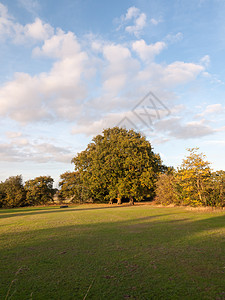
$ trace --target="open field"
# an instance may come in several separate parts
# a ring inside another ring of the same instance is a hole
[[[188,210],[184,208],[161,208],[148,205],[129,207],[124,207],[97,205],[79,205],[64,209],[56,207],[47,207],[0,210],[0,299],[102,299],[225,299],[225,211],[208,211]]]

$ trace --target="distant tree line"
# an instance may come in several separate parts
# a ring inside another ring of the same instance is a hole
[[[210,164],[202,153],[198,153],[198,148],[189,149],[189,154],[183,161],[180,167],[176,170],[172,167],[166,167],[162,163],[159,155],[153,152],[150,142],[138,132],[117,127],[104,130],[102,134],[95,136],[85,150],[77,154],[72,160],[75,167],[75,171],[61,174],[58,190],[53,188],[53,179],[49,176],[41,176],[23,183],[21,175],[10,177],[0,184],[0,208],[5,208],[40,205],[52,203],[56,194],[59,202],[68,201],[72,203],[83,203],[87,202],[102,203],[111,203],[116,202],[120,204],[124,201],[129,201],[130,204],[134,204],[134,201],[149,201],[156,200],[156,203],[167,205],[171,204],[180,205],[225,207],[225,171],[212,172]]]
[[[3,182],[0,183],[0,208],[8,208],[29,206],[40,205],[46,204],[52,201],[55,191],[53,187],[53,179],[49,176],[39,176],[34,179],[26,181],[24,185],[23,184],[22,175],[12,176],[7,179]]]

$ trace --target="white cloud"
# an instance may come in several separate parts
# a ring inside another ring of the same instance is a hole
[[[72,150],[67,148],[60,147],[50,143],[31,143],[26,139],[17,139],[12,141],[8,143],[1,143],[0,148],[0,161],[17,162],[23,162],[27,161],[40,163],[55,162],[70,163],[72,158],[74,154]]]
[[[12,17],[8,14],[8,10],[6,6],[4,6],[1,2],[0,5],[0,37],[1,39],[5,38],[12,33],[12,25],[13,27]]]
[[[146,14],[144,13],[142,13],[135,19],[134,24],[135,25],[130,25],[125,27],[125,30],[129,33],[134,34],[136,37],[139,36],[139,35],[141,31],[146,25]]]
[[[104,76],[104,80],[103,85],[104,89],[109,92],[113,95],[118,94],[126,84],[137,71],[139,65],[136,60],[132,58],[130,50],[128,48],[121,45],[110,44],[103,47],[103,55],[106,60],[106,66],[103,72]]]
[[[137,126],[135,125],[138,120],[134,115],[132,111],[130,110],[126,110],[128,111],[121,112],[107,113],[102,117],[95,121],[91,120],[83,120],[83,122],[77,128],[77,126],[72,129],[72,134],[78,134],[82,133],[88,135],[86,136],[98,134],[102,132],[102,130],[111,127],[118,126],[119,123],[121,127],[125,124],[125,121],[123,124],[123,121],[126,117],[126,125],[130,128],[132,127],[138,129],[138,124]]]
[[[128,8],[125,18],[125,20],[129,20],[133,18],[136,18],[140,13],[140,9],[137,8],[133,6],[133,7]]]
[[[146,68],[142,69],[138,74],[137,78],[142,84],[148,82],[153,86],[158,87],[156,89],[173,88],[179,85],[188,83],[196,79],[199,74],[204,71],[204,67],[201,65],[193,63],[188,63],[180,61],[176,61],[168,65],[164,64],[158,64],[154,63],[147,64]]]
[[[133,41],[132,47],[135,52],[139,55],[141,59],[145,61],[149,61],[153,60],[155,56],[161,52],[162,50],[166,48],[166,43],[164,42],[157,42],[154,44],[147,45],[145,41],[142,39],[134,42]]]
[[[175,43],[182,40],[183,38],[183,34],[180,32],[179,32],[175,34],[169,34],[167,35],[165,40],[169,42],[170,43]]]
[[[1,3],[0,4],[0,13],[1,21],[3,21],[2,18],[6,19],[9,18],[8,11],[7,7]]]
[[[56,34],[45,40],[43,45],[40,49],[40,47],[36,47],[33,51],[34,56],[35,55],[40,55],[57,58],[63,58],[73,56],[78,53],[80,52],[80,46],[74,33],[70,32],[66,33],[60,29],[58,29]]]
[[[161,18],[157,19],[155,18],[151,18],[150,21],[152,24],[156,26],[157,25],[162,22],[163,22],[163,19]]]
[[[208,67],[209,67],[210,63],[210,56],[209,55],[205,55],[205,56],[201,58],[200,62],[203,66]]]
[[[205,68],[200,65],[193,63],[188,63],[177,61],[175,62],[170,64],[162,70],[162,82],[164,82],[167,86],[172,85],[182,84],[193,80],[197,77],[198,74],[204,70],[204,69]]]
[[[193,139],[203,137],[205,136],[210,135],[216,132],[214,129],[207,125],[206,125],[204,120],[202,120],[198,122],[191,122],[183,123],[181,118],[179,117],[172,117],[172,118],[161,120],[155,124],[155,127],[157,131],[166,133],[170,136],[174,137],[178,139]]]
[[[210,115],[211,114],[216,115],[221,114],[225,112],[225,108],[222,104],[218,103],[216,104],[208,105],[203,112],[197,115],[197,117],[202,116]]]
[[[142,30],[147,24],[147,17],[145,13],[141,12],[139,8],[134,7],[136,6],[131,6],[133,7],[128,8],[125,17],[123,14],[120,18],[120,23],[117,29],[118,30],[124,27],[125,27],[125,31],[131,34],[134,34],[136,37],[139,36]]]
[[[48,24],[43,22],[43,21],[37,17],[33,23],[27,24],[24,26],[19,23],[15,22],[13,18],[8,13],[7,7],[0,3],[0,38],[3,39],[10,39],[15,43],[21,44],[26,43],[31,41],[32,42],[42,41],[48,38],[52,35],[54,34],[54,30],[52,26]]]
[[[134,106],[150,89],[158,95],[163,95],[165,102],[176,96],[172,88],[192,81],[196,79],[198,75],[204,72],[208,60],[208,56],[203,57],[200,64],[178,61],[167,64],[154,62],[154,57],[167,47],[166,42],[160,41],[153,44],[147,44],[143,38],[130,43],[118,44],[98,39],[92,35],[89,39],[79,40],[73,32],[65,32],[60,29],[55,30],[48,24],[37,18],[33,23],[23,26],[10,20],[5,6],[1,8],[2,14],[9,22],[16,33],[13,38],[30,39],[39,42],[39,47],[34,48],[33,56],[53,58],[52,66],[48,72],[43,72],[32,76],[25,73],[15,73],[14,79],[6,83],[0,87],[0,114],[2,118],[7,117],[23,124],[39,121],[57,122],[64,120],[77,123],[77,128],[73,129],[73,133],[95,133],[102,128],[116,125],[122,118],[127,117],[134,118],[130,114]],[[181,139],[182,133],[185,138],[189,138],[189,132],[192,132],[192,136],[202,136],[215,132],[205,124],[188,123],[184,125],[180,122],[170,121],[168,127],[171,131],[164,131],[158,122],[158,130]],[[146,25],[146,15],[136,8],[131,6],[124,17],[123,22],[134,22],[133,29],[129,32],[138,33]],[[17,142],[25,145],[27,140],[15,136]],[[179,32],[173,39],[179,39],[181,34]],[[180,113],[177,108],[176,113]],[[174,125],[174,129],[170,126]]]
[[[22,132],[16,132],[8,131],[7,133],[6,131],[6,136],[10,139],[18,138],[22,136]]]
[[[25,37],[29,37],[35,40],[41,40],[39,41],[45,40],[54,34],[54,30],[53,27],[46,23],[44,25],[43,21],[38,18],[36,18],[34,23],[28,24],[24,26],[24,33]]]
[[[88,67],[86,68],[85,63],[87,59],[86,53],[81,51],[80,47],[73,34],[69,33],[65,34],[61,32],[59,38],[60,42],[52,43],[49,48],[44,48],[42,53],[47,55],[51,54],[62,58],[53,64],[52,69],[47,73],[41,73],[35,76],[23,73],[16,73],[13,81],[8,82],[0,88],[0,115],[9,117],[19,122],[24,123],[42,120],[55,120],[59,119],[74,120],[80,111],[80,105],[86,95],[86,90],[85,83],[82,77],[84,73],[88,73]],[[49,41],[54,40],[54,35]],[[58,36],[55,37],[57,41]]]

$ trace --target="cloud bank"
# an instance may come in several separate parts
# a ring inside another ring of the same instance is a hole
[[[162,59],[160,63],[160,55],[170,47],[170,43],[177,42],[184,37],[180,32],[174,35],[168,35],[165,39],[150,43],[140,37],[142,30],[150,23],[157,27],[163,20],[153,18],[149,19],[145,13],[132,5],[121,18],[119,29],[132,36],[132,40],[124,42],[115,42],[98,38],[93,35],[90,39],[85,36],[78,38],[74,32],[66,32],[59,28],[54,28],[36,16],[33,22],[25,25],[18,23],[9,13],[6,6],[0,3],[0,39],[3,43],[6,41],[15,45],[25,45],[30,49],[31,59],[48,59],[51,63],[50,70],[32,75],[28,73],[15,72],[13,80],[5,81],[0,87],[0,117],[25,125],[40,122],[55,124],[59,122],[68,122],[71,126],[71,133],[92,135],[100,132],[103,128],[116,125],[124,118],[133,120],[132,109],[141,98],[151,90],[161,98],[167,106],[171,106],[171,98],[176,98],[176,88],[191,83],[205,74],[210,62],[209,54],[204,55],[199,62],[187,61],[175,61],[167,63]],[[47,161],[53,159],[65,162],[72,153],[53,144],[46,143],[32,144],[29,140],[23,139],[18,136],[13,138],[9,133],[8,141],[1,144],[1,160],[9,160],[12,156],[14,160],[31,159]],[[155,123],[155,131],[166,141],[172,138],[182,139],[197,138],[212,134],[216,131],[202,118],[213,112],[218,112],[222,110],[220,103],[206,108],[199,116],[203,120],[184,122],[178,117],[171,116]]]

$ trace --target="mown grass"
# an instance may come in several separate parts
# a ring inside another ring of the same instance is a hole
[[[148,205],[129,207],[113,207],[93,205],[81,205],[63,209],[52,207],[30,208],[7,210],[0,210],[0,299],[132,299],[225,299],[225,212],[221,211],[202,212],[197,210],[189,211],[183,208],[159,208]]]

